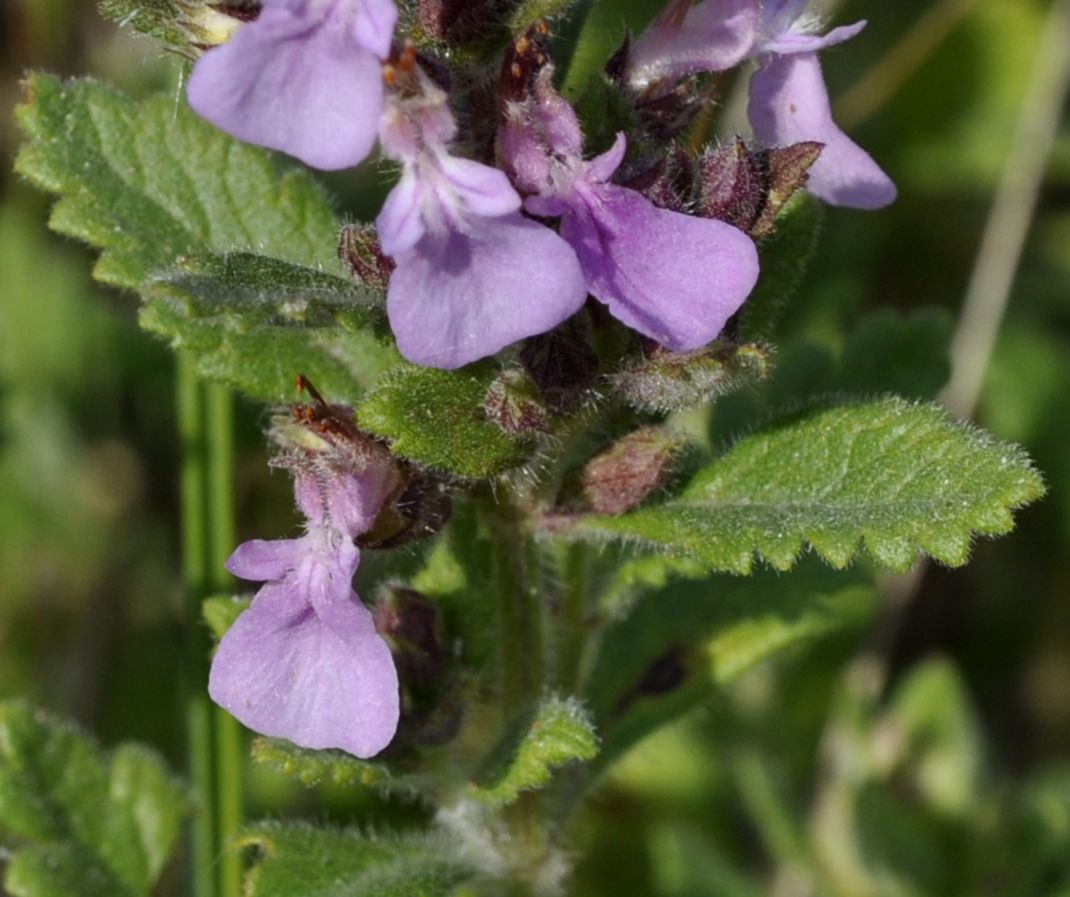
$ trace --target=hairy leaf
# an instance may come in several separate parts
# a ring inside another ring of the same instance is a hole
[[[46,75],[29,75],[17,117],[28,138],[16,161],[17,170],[42,189],[60,196],[49,222],[55,230],[80,239],[103,251],[93,273],[104,283],[142,291],[147,301],[141,323],[196,358],[200,373],[235,386],[258,398],[275,401],[292,396],[292,378],[302,371],[337,399],[353,399],[397,355],[369,334],[357,331],[371,319],[381,298],[344,280],[336,254],[339,225],[320,186],[308,173],[295,169],[283,171],[269,153],[233,140],[200,119],[169,94],[138,101],[91,80],[62,81]]]
[[[248,874],[245,893],[251,897],[342,897],[347,894],[368,897],[446,897],[475,874],[459,846],[441,835],[371,836],[356,831],[314,827],[300,824],[267,823],[248,830],[239,840],[242,845],[260,849],[262,857]]]
[[[577,701],[551,698],[515,720],[474,778],[474,797],[494,806],[501,806],[514,802],[522,792],[543,787],[548,783],[553,770],[571,761],[592,759],[598,753],[598,741],[588,715]]]
[[[362,428],[389,440],[394,452],[433,468],[466,477],[489,477],[523,461],[531,447],[530,440],[511,436],[486,417],[484,399],[496,375],[495,366],[487,364],[474,365],[457,372],[418,367],[405,362],[390,370],[357,409],[357,419]]]
[[[182,788],[172,778],[157,755],[139,746],[125,745],[106,756],[89,737],[74,726],[17,702],[0,703],[0,827],[21,843],[9,860],[3,886],[15,897],[131,897],[149,894],[177,839],[188,804]]]
[[[1013,529],[1012,510],[1043,495],[1043,482],[1022,450],[958,423],[937,407],[886,398],[859,404],[821,408],[773,422],[764,429],[742,439],[696,475],[680,495],[664,503],[618,516],[577,517],[564,531],[584,538],[621,538],[646,548],[697,557],[714,570],[748,573],[756,555],[780,571],[790,568],[807,544],[834,567],[846,567],[863,544],[877,563],[895,570],[907,569],[921,551],[950,566],[965,564],[973,534],[998,535]]]

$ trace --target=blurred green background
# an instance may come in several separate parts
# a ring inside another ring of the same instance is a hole
[[[1064,408],[1070,388],[1070,130],[1065,111],[976,415],[982,427],[1025,446],[1049,480],[1050,496],[1021,514],[1012,537],[977,544],[971,565],[955,572],[927,566],[912,591],[889,583],[887,602],[906,593],[902,607],[757,669],[679,724],[639,745],[601,788],[578,825],[576,894],[591,895],[1070,895],[1070,416]],[[170,352],[136,327],[136,297],[103,290],[91,282],[92,253],[47,231],[49,200],[9,174],[18,139],[12,118],[21,73],[29,68],[105,78],[134,93],[176,89],[176,62],[101,19],[88,0],[4,0],[0,5],[0,158],[0,390],[0,698],[18,694],[86,724],[108,745],[127,738],[148,741],[180,765],[182,750],[177,675],[180,653],[176,447]],[[862,36],[822,56],[840,120],[898,182],[900,200],[879,214],[830,209],[817,258],[790,310],[787,332],[834,348],[873,309],[941,309],[954,323],[973,270],[996,186],[1007,161],[1050,5],[1046,0],[903,0],[840,3],[836,21],[871,20]],[[261,408],[240,405],[238,503],[241,534],[282,532],[292,520],[285,480],[266,471]],[[595,67],[620,42],[625,22],[640,28],[660,4],[654,0],[602,0],[588,24],[579,66]],[[261,770],[251,772],[252,807],[312,808],[317,800]],[[337,818],[375,818],[380,805],[328,794]],[[341,179],[330,181],[342,206],[360,211],[359,191]],[[719,121],[729,128],[742,108],[729,92]]]

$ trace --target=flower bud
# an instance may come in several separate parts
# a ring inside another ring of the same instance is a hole
[[[503,370],[491,384],[484,399],[484,408],[486,416],[510,436],[519,436],[535,433],[544,433],[548,431],[548,413],[532,380],[519,369]]]
[[[735,344],[716,342],[710,346],[693,352],[677,353],[657,348],[646,357],[615,374],[612,379],[614,387],[631,406],[641,411],[655,413],[678,411],[704,404],[717,397],[734,391],[749,383],[765,380],[772,368],[772,353],[769,347],[760,343]]]
[[[820,143],[807,142],[781,148],[753,151],[738,137],[733,143],[706,152],[699,161],[699,175],[700,185],[697,211],[700,215],[725,221],[756,237],[767,234],[773,229],[776,216],[793,194],[807,183],[809,168],[818,160],[822,147]]]
[[[343,226],[339,234],[338,255],[343,266],[354,280],[371,287],[385,290],[395,266],[394,262],[383,253],[374,227],[368,224],[348,224]]]
[[[259,15],[261,8],[260,2],[235,2],[209,3],[196,0],[176,0],[178,15],[176,23],[185,35],[190,47],[197,51],[203,51],[227,43],[242,24],[256,19]]]
[[[604,514],[620,514],[635,507],[666,482],[678,449],[678,442],[664,430],[657,427],[645,427],[627,435],[588,462],[581,479],[584,497],[594,511]]]

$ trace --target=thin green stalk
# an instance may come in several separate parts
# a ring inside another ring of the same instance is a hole
[[[586,617],[588,596],[590,588],[590,568],[589,545],[578,542],[566,546],[561,601],[557,616],[556,682],[561,689],[569,693],[575,692],[577,688],[587,639]]]
[[[540,567],[533,535],[521,509],[512,503],[513,495],[506,494],[497,501],[490,497],[483,502],[493,548],[492,567],[494,588],[498,602],[499,644],[499,667],[502,707],[507,719],[528,707],[538,699],[543,687],[545,664],[543,641],[543,599]]]
[[[208,467],[207,488],[209,583],[212,592],[224,591],[232,586],[224,564],[235,544],[234,493],[233,397],[228,389],[219,385],[206,386],[206,432]],[[219,887],[220,897],[241,897],[243,866],[241,854],[229,847],[242,824],[243,812],[242,800],[243,740],[241,728],[235,719],[217,706],[214,710],[215,752],[215,802]]]
[[[182,568],[185,597],[185,640],[183,684],[187,747],[187,766],[197,810],[191,822],[191,885],[193,897],[216,897],[215,857],[217,845],[214,808],[213,743],[212,711],[206,691],[210,645],[207,631],[201,624],[201,603],[208,585],[207,516],[205,509],[207,470],[203,390],[192,362],[181,354],[176,361],[176,394],[178,427],[181,446],[181,502]]]

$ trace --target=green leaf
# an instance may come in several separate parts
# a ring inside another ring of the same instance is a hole
[[[283,773],[295,778],[308,788],[324,783],[329,783],[343,787],[364,786],[386,795],[413,797],[428,789],[433,782],[430,776],[397,769],[382,761],[366,761],[337,750],[311,750],[298,747],[286,741],[260,737],[252,742],[252,756],[254,761],[271,766]]]
[[[47,75],[31,74],[17,117],[28,139],[16,159],[16,170],[42,189],[60,196],[49,222],[56,231],[85,241],[103,252],[93,272],[104,283],[145,292],[142,326],[169,339],[173,347],[193,354],[203,375],[226,382],[258,398],[274,401],[292,397],[293,376],[302,371],[335,399],[350,400],[364,390],[375,374],[396,361],[397,354],[357,328],[365,326],[381,298],[346,282],[336,255],[339,226],[323,190],[307,171],[281,169],[272,154],[234,140],[200,119],[169,94],[138,101],[89,79],[64,82]]]
[[[433,468],[465,477],[488,477],[521,463],[531,451],[531,440],[510,436],[485,416],[484,400],[497,372],[493,365],[484,363],[456,371],[437,370],[404,363],[398,365],[381,378],[375,389],[368,394],[357,410],[357,421],[362,428],[390,441],[393,452]]]
[[[250,897],[407,897],[446,897],[475,875],[460,846],[442,835],[372,836],[349,830],[320,828],[299,824],[267,823],[248,830],[240,839],[241,845],[259,848],[263,857],[248,874],[245,893]]]
[[[620,538],[645,548],[700,558],[713,570],[748,573],[757,555],[779,571],[789,569],[807,544],[835,568],[848,565],[862,544],[879,564],[898,571],[908,568],[921,551],[952,567],[966,563],[973,534],[998,535],[1014,528],[1010,511],[1043,495],[1042,479],[1021,450],[952,420],[941,408],[886,398],[865,403],[817,409],[773,422],[764,429],[742,439],[697,474],[680,495],[664,503],[618,516],[579,516],[564,533],[591,539]]]
[[[516,800],[522,792],[542,788],[548,783],[553,770],[572,761],[593,759],[598,751],[598,740],[588,715],[578,701],[548,698],[513,722],[473,780],[473,797],[493,806],[503,806]]]
[[[810,643],[835,630],[858,625],[869,616],[873,602],[873,585],[857,572],[836,572],[808,559],[789,579],[765,570],[747,578],[724,576],[672,581],[641,599],[628,616],[611,624],[605,631],[582,691],[603,736],[603,747],[595,765],[601,771],[647,734],[693,707],[716,687],[726,685],[757,664],[785,650]]]
[[[16,849],[8,864],[3,886],[15,897],[123,897],[148,894],[168,859],[189,806],[183,790],[172,778],[157,755],[139,746],[123,745],[108,757],[80,729],[17,702],[0,703],[0,827],[25,844]]]
[[[741,317],[741,338],[746,341],[768,340],[774,336],[779,319],[802,279],[818,243],[825,210],[821,203],[808,193],[800,192],[788,202],[776,219],[776,230],[759,244],[761,274],[758,284],[742,308]]]

